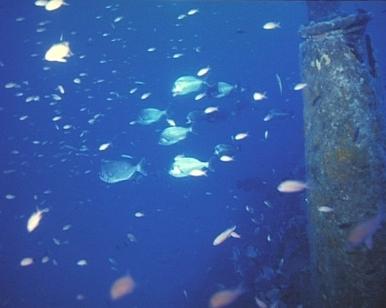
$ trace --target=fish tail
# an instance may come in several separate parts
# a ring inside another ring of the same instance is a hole
[[[140,173],[144,176],[147,176],[147,172],[145,171],[143,165],[144,167],[145,162],[145,158],[142,158],[138,164],[137,165],[136,171]]]
[[[214,163],[217,159],[217,157],[216,156],[212,156],[208,161],[208,171],[209,169],[212,173],[213,172],[215,171],[214,167]]]

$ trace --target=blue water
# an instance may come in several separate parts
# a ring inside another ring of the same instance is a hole
[[[300,80],[298,56],[299,26],[308,22],[304,2],[254,2],[116,1],[68,1],[69,5],[51,13],[29,2],[3,1],[0,5],[0,100],[1,150],[0,171],[0,306],[9,307],[207,307],[210,296],[216,291],[241,286],[245,291],[233,307],[256,307],[255,296],[270,304],[286,307],[305,305],[308,261],[304,193],[282,195],[275,189],[281,181],[288,178],[305,179],[301,93],[292,89]],[[165,119],[151,126],[129,125],[143,107],[168,108],[169,116],[182,126],[189,111],[202,110],[208,106],[220,106],[219,116],[192,124],[195,132],[173,146],[160,146],[158,141],[161,130],[168,126]],[[209,65],[211,69],[205,80],[209,83],[224,81],[238,87],[225,98],[207,98],[194,102],[194,94],[173,98],[171,91],[174,81],[182,75],[195,75],[199,69]],[[101,160],[119,159],[122,154],[133,156],[135,162],[145,157],[147,175],[116,184],[105,184],[98,177]],[[380,2],[362,3],[346,3],[343,8],[349,13],[360,7],[367,9],[374,15],[369,27],[381,72],[385,72],[386,39],[381,35],[385,25],[386,5]],[[207,177],[174,178],[167,173],[175,156],[181,154],[213,163]],[[221,143],[234,144],[231,136],[244,131],[250,132],[248,138],[237,143],[239,148],[232,163],[220,162],[213,154],[214,146]],[[128,274],[137,282],[134,292],[117,301],[110,300],[110,288],[115,279]],[[44,54],[51,45],[61,40],[69,41],[73,56],[65,63],[44,61]],[[49,208],[36,231],[27,233],[27,219],[38,208]],[[234,224],[241,239],[230,238],[216,248],[211,244],[217,235]],[[271,109],[286,112],[288,116],[264,122],[263,118]],[[280,21],[281,29],[264,31],[261,26],[268,21]],[[254,103],[252,96],[255,91],[266,92],[269,99]],[[179,14],[185,14],[192,8],[200,9],[197,14],[178,20]],[[34,258],[34,264],[21,268],[20,261],[26,257]],[[110,141],[112,146],[105,151],[98,151],[99,145]],[[276,74],[281,78],[284,90],[280,94]],[[139,98],[146,91],[153,93],[146,101]],[[76,265],[80,259],[87,259],[88,265],[83,267]],[[39,96],[39,101],[25,102],[29,96]],[[128,240],[127,233],[135,235],[135,243]],[[58,93],[58,84],[64,86],[65,94]],[[56,102],[51,94],[60,95],[62,99]],[[145,213],[143,218],[134,217],[136,212]],[[61,231],[66,224],[72,225],[68,231]],[[137,93],[129,94],[130,89],[138,87]],[[40,262],[44,256],[50,257],[47,263]],[[175,53],[183,53],[182,57],[173,59]],[[8,83],[16,83],[16,87],[6,88]],[[157,48],[153,53],[146,50],[151,47]],[[62,116],[56,123],[53,116]],[[73,83],[77,77],[82,83]]]

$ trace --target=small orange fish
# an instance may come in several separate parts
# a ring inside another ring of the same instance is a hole
[[[212,308],[219,308],[224,307],[232,303],[238,299],[238,297],[245,291],[241,288],[239,287],[235,289],[230,289],[219,291],[213,294],[210,299],[209,303],[209,307]]]
[[[381,212],[373,217],[365,221],[360,223],[353,228],[350,232],[348,238],[348,249],[351,250],[363,244],[364,243],[368,249],[372,249],[373,245],[373,236],[380,226],[385,216],[382,209]]]
[[[114,281],[114,282],[111,287],[110,292],[110,297],[112,300],[116,300],[121,298],[128,294],[132,293],[135,287],[135,282],[131,276],[130,275],[126,275],[122,277]]]
[[[306,183],[296,180],[286,180],[278,185],[277,188],[278,191],[284,193],[291,193],[303,191],[304,189],[308,188]]]

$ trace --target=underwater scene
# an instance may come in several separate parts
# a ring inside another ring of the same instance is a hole
[[[131,307],[135,308],[306,307],[386,307],[386,194],[384,104],[386,65],[386,1],[195,1],[111,0],[107,1],[43,0],[14,1],[2,0],[0,4],[0,120],[1,134],[0,185],[0,307]]]

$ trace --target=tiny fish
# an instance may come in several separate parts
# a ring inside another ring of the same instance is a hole
[[[277,74],[275,74],[275,76],[277,80],[278,85],[280,92],[281,96],[283,94],[282,91],[283,93],[282,82],[280,76]]]
[[[205,75],[210,71],[210,67],[208,66],[203,68],[202,68],[198,71],[196,75],[199,77],[201,77]]]
[[[68,225],[66,225],[62,227],[62,231],[66,231],[70,229],[72,227],[69,223]]]
[[[176,53],[172,55],[172,58],[175,59],[179,58],[183,56],[183,53]]]
[[[135,217],[140,218],[145,216],[145,214],[141,212],[136,212],[134,215]]]
[[[133,292],[135,287],[135,282],[131,276],[130,275],[126,275],[114,281],[111,287],[110,292],[110,298],[113,300],[117,300]]]
[[[58,87],[57,88],[60,93],[63,94],[65,93],[64,87],[62,85],[58,85]]]
[[[86,266],[88,264],[87,260],[83,259],[82,259],[78,261],[77,264],[79,266]]]
[[[291,193],[298,192],[302,191],[307,188],[307,186],[305,182],[294,180],[286,180],[278,185],[277,188],[278,191],[284,193]]]
[[[204,111],[205,114],[210,114],[218,111],[219,109],[220,108],[213,106],[211,106],[204,109]]]
[[[187,15],[191,16],[196,14],[200,11],[197,9],[190,9],[187,13]]]
[[[166,120],[169,126],[173,126],[174,128],[176,126],[176,122],[172,119],[168,119]]]
[[[360,223],[353,228],[350,232],[347,240],[348,242],[348,249],[351,250],[363,244],[364,243],[368,249],[372,249],[373,245],[373,236],[378,229],[380,227],[385,216],[382,209],[381,212],[373,217],[365,221]]]
[[[238,141],[242,140],[248,137],[249,136],[248,132],[243,132],[239,133],[232,137],[234,138],[231,139]]]
[[[105,144],[101,144],[98,149],[100,151],[104,151],[108,149],[111,145],[111,143],[103,143]]]
[[[261,308],[268,308],[267,304],[266,304],[261,300],[257,297],[255,297],[255,301],[258,307]]]
[[[195,96],[194,99],[196,101],[203,99],[205,96],[206,98],[206,93],[204,92],[202,93],[200,93]]]
[[[31,265],[35,262],[34,261],[32,258],[26,257],[28,258],[23,258],[20,262],[20,266],[24,266],[23,267]]]
[[[319,208],[318,206],[318,211],[325,213],[333,212],[335,210],[330,207],[326,206],[320,206]]]
[[[147,92],[143,94],[142,94],[140,98],[142,100],[144,100],[150,97],[151,93],[152,92]]]
[[[299,91],[305,88],[307,85],[306,83],[299,83],[295,85],[293,89],[296,91]]]
[[[268,22],[263,25],[263,29],[268,30],[272,30],[280,28],[280,23],[276,22]]]
[[[234,157],[227,155],[223,155],[219,157],[220,161],[225,162],[229,162],[234,161]]]
[[[203,176],[207,176],[207,172],[206,170],[198,169],[194,169],[188,173],[190,174],[188,175],[196,177]]]
[[[234,232],[236,228],[236,226],[234,226],[227,229],[221,233],[215,238],[213,242],[213,246],[215,246],[219,245],[224,242],[224,241],[230,237],[239,238],[240,238],[240,235],[238,233]]]
[[[209,302],[209,307],[212,308],[220,308],[225,307],[229,305],[238,299],[239,296],[244,293],[244,290],[240,288],[235,288],[237,289],[230,289],[219,291],[212,295]]]
[[[32,232],[33,231],[39,226],[40,222],[43,217],[43,213],[45,213],[49,211],[49,209],[47,208],[41,210],[37,208],[36,212],[33,213],[29,218],[27,224],[27,228],[28,232]]]
[[[255,92],[254,91],[253,98],[255,101],[259,101],[265,99],[267,99],[266,93],[265,92],[261,93],[263,92]]]

